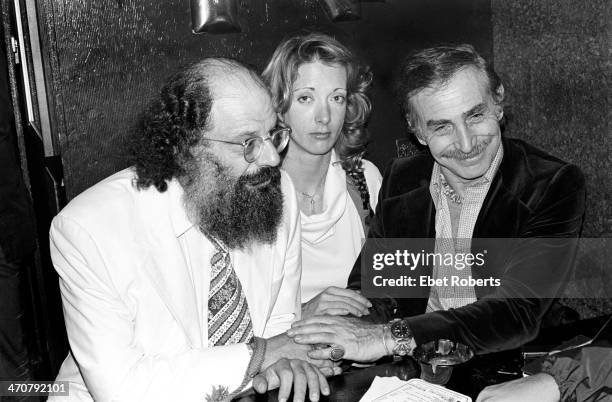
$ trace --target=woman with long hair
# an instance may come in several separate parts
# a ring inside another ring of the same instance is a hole
[[[291,127],[292,131],[287,152],[281,166],[288,172],[294,183],[301,212],[302,246],[302,313],[305,317],[316,314],[352,314],[358,317],[367,314],[370,304],[366,298],[351,290],[345,289],[348,276],[358,255],[367,232],[367,222],[375,208],[382,177],[374,164],[362,158],[369,138],[365,125],[372,109],[366,91],[371,83],[371,75],[366,67],[358,62],[351,51],[332,37],[317,33],[288,38],[278,46],[262,76],[270,88],[280,124]]]

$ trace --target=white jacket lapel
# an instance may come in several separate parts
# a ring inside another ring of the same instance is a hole
[[[157,291],[171,313],[183,329],[192,347],[199,349],[202,345],[200,325],[200,320],[194,288],[187,263],[176,233],[178,227],[182,224],[188,223],[181,200],[182,190],[178,184],[174,182],[168,186],[168,190],[160,196],[159,202],[154,205],[151,211],[151,226],[146,232],[146,246],[150,251],[146,272],[154,284]]]

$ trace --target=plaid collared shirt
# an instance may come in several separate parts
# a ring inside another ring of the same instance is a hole
[[[465,188],[462,202],[458,205],[460,209],[458,221],[452,221],[449,206],[450,199],[443,192],[443,178],[440,165],[434,162],[430,185],[430,191],[436,210],[435,222],[436,234],[435,253],[444,255],[470,252],[472,235],[477,218],[485,198],[503,157],[503,148],[501,143],[491,165],[487,171],[479,181]],[[476,301],[476,296],[474,288],[470,286],[451,286],[451,279],[454,275],[460,279],[468,279],[471,275],[471,266],[466,266],[463,270],[456,269],[453,264],[438,264],[437,257],[433,270],[433,277],[437,279],[447,278],[447,286],[432,286],[426,312],[446,310],[463,306]]]

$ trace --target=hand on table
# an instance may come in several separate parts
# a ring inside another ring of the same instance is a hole
[[[298,359],[290,359],[282,358],[269,366],[259,374],[253,378],[253,387],[257,393],[261,393],[278,388],[278,401],[283,402],[288,399],[293,385],[293,402],[304,402],[307,388],[310,401],[319,401],[320,394],[329,395],[330,389],[325,377],[317,367],[305,361]]]
[[[266,352],[262,366],[262,372],[267,368],[281,359],[287,359],[292,360],[296,359],[303,360],[318,368],[321,373],[327,377],[340,374],[342,371],[338,364],[329,360],[329,355],[320,358],[312,357],[307,354],[313,349],[309,344],[298,344],[286,334],[280,334],[266,340]]]
[[[383,326],[367,323],[352,317],[330,316],[315,316],[294,323],[287,333],[298,344],[310,345],[323,344],[329,345],[333,344],[343,347],[345,351],[344,358],[350,360],[361,362],[369,362],[377,360],[387,354],[383,341]],[[325,359],[330,357],[331,347],[308,351],[308,356],[315,359]]]
[[[540,402],[559,401],[560,395],[559,389],[553,377],[544,373],[534,375],[486,387],[479,395],[476,402]]]
[[[302,318],[306,318],[317,315],[346,315],[350,314],[357,317],[370,314],[368,308],[373,305],[366,298],[356,291],[332,286],[326,289],[307,302],[302,304]]]

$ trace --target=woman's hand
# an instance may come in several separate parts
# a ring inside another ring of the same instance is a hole
[[[357,317],[370,314],[368,309],[373,305],[366,298],[356,291],[332,286],[333,287],[329,287],[307,302],[302,304],[302,318],[306,318],[317,315],[346,315],[350,314]]]

